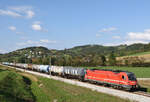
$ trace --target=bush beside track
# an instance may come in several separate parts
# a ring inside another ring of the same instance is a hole
[[[58,81],[33,75],[16,71],[14,70],[6,71],[6,69],[4,66],[3,69],[0,65],[0,69],[2,70],[0,73],[0,80],[4,80],[2,79],[8,75],[8,74],[8,72],[10,76],[11,74],[9,73],[14,73],[16,76],[16,77],[14,81],[18,81],[20,82],[23,77],[24,77],[28,78],[31,82],[31,84],[28,88],[32,89],[30,90],[24,88],[22,87],[26,85],[25,82],[23,86],[21,83],[22,88],[27,91],[21,91],[24,92],[28,92],[28,93],[26,96],[25,99],[33,99],[32,101],[31,100],[27,100],[23,101],[12,99],[13,97],[10,98],[10,100],[7,100],[7,95],[3,94],[0,96],[3,97],[3,101],[1,98],[0,101],[4,102],[41,102],[78,102],[115,102],[129,102],[129,100],[124,100],[120,98],[113,96],[101,93],[94,91],[92,91],[89,89],[77,86],[68,84],[63,82]],[[10,85],[13,83],[9,83],[12,81],[6,81],[6,80],[2,82],[6,84]],[[11,87],[12,90],[16,88],[18,88],[18,84],[16,84],[15,87]],[[6,75],[2,74],[2,72],[5,73],[3,72],[7,73]],[[11,92],[9,92],[12,94],[15,94]],[[18,89],[18,90],[19,91],[21,88]],[[4,90],[2,91],[6,91],[8,90]],[[30,93],[32,93],[33,94],[29,94]],[[32,98],[30,97],[33,96]]]

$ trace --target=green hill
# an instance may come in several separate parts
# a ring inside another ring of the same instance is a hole
[[[116,56],[121,56],[133,54],[141,52],[150,51],[150,44],[140,44],[139,42],[139,44],[127,45],[111,46],[94,45],[87,45],[74,47],[72,48],[59,51],[57,52],[61,53],[65,53],[69,54],[70,53],[83,55],[90,54],[99,54],[108,55],[112,52],[114,52]]]
[[[132,56],[139,53],[143,54],[150,51],[150,44],[142,44],[138,43],[140,44],[125,45],[113,46],[92,45],[77,46],[72,48],[62,50],[50,49],[43,47],[30,47],[21,49],[11,52],[1,55],[0,56],[0,60],[1,62],[5,61],[12,62],[26,63],[43,64],[49,64],[51,59],[51,64],[55,65],[74,66],[96,66],[103,65],[102,58],[106,57],[106,58],[113,52],[115,57],[127,56],[131,55]]]

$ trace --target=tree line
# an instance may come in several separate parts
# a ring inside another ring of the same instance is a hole
[[[34,57],[28,58],[24,56],[16,57],[17,58],[12,58],[5,60],[4,61],[16,63],[20,63],[37,64],[49,65],[66,66],[91,66],[95,67],[100,66],[123,66],[140,67],[150,67],[150,62],[146,62],[144,58],[142,57],[135,56],[133,57],[128,57],[116,58],[115,54],[116,53],[112,52],[107,56],[95,54],[84,55],[72,56],[67,54],[61,55],[48,56],[38,57]]]

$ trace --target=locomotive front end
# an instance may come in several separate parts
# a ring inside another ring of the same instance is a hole
[[[128,84],[131,88],[131,90],[134,89],[138,89],[139,87],[138,82],[135,75],[133,74],[135,73],[129,72],[131,73],[127,73],[128,79]]]

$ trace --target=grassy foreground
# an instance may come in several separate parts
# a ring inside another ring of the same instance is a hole
[[[120,70],[132,72],[136,75],[137,78],[150,78],[150,67],[123,67],[111,66],[107,66],[105,67],[88,67],[86,68],[93,69],[91,68],[102,69],[109,69]]]
[[[30,88],[31,83],[30,79],[29,79],[26,77],[20,75],[14,72],[8,71],[7,71],[0,69],[0,102],[33,102],[35,101],[35,97],[32,92],[31,87]]]
[[[130,102],[129,100],[125,100],[117,97],[101,93],[85,88],[73,85],[68,84],[63,82],[58,81],[49,79],[47,78],[40,77],[25,73],[16,71],[14,70],[6,70],[4,67],[0,66],[0,102]]]

